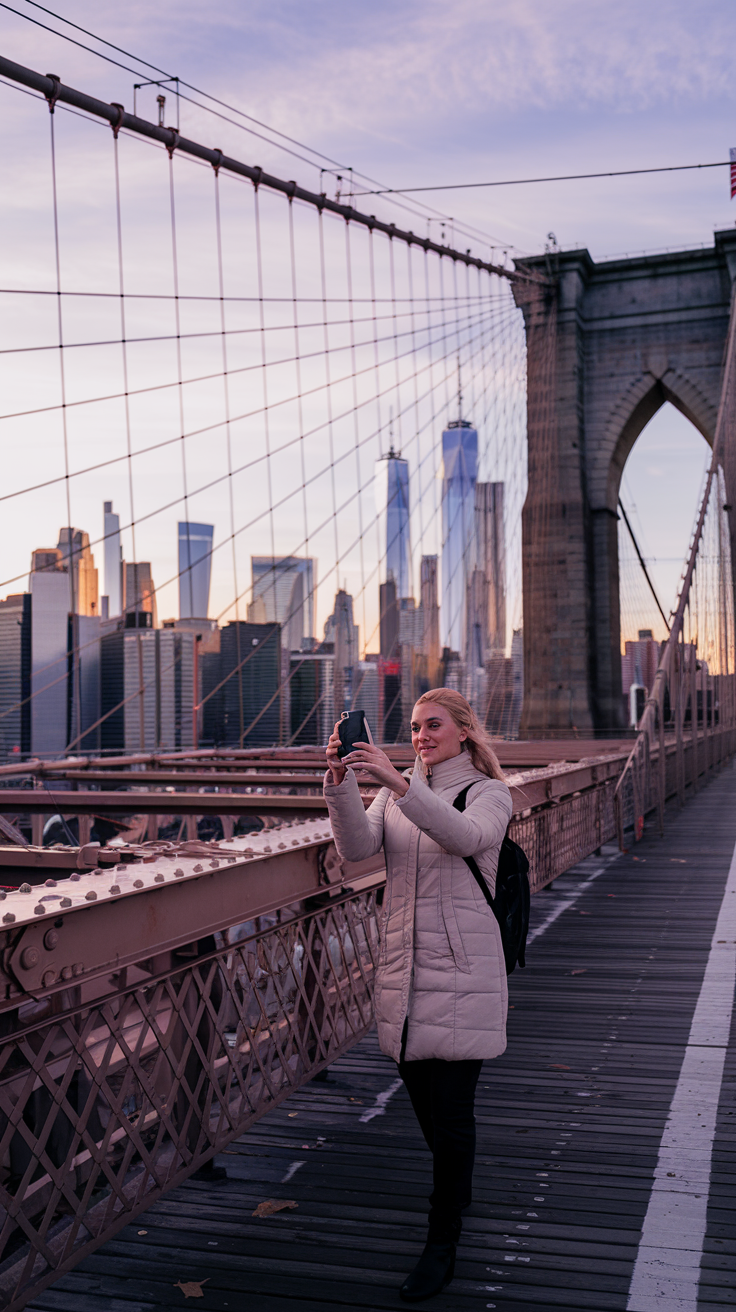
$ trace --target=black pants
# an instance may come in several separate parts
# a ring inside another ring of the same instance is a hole
[[[457,1238],[460,1232],[461,1212],[472,1200],[472,1183],[476,1138],[474,1107],[475,1092],[482,1065],[480,1060],[449,1061],[432,1059],[399,1062],[399,1073],[407,1089],[422,1132],[433,1157],[433,1189],[430,1199],[429,1225],[431,1238]]]

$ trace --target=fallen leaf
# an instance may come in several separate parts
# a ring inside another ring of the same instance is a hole
[[[202,1287],[204,1283],[208,1283],[209,1277],[200,1281],[175,1282],[174,1287],[179,1287],[186,1298],[200,1298],[204,1296]]]
[[[139,1236],[143,1236],[147,1235],[148,1232],[145,1230],[140,1230],[137,1232]]]
[[[298,1206],[297,1202],[292,1200],[278,1200],[271,1199],[262,1201],[252,1213],[253,1217],[265,1217],[270,1216],[284,1209],[293,1209]]]
[[[354,1103],[358,1104],[363,1105],[363,1100],[352,1096],[349,1096],[348,1100]]]
[[[296,1112],[291,1112],[293,1113],[288,1113],[289,1118],[293,1118],[297,1116],[299,1114]]]
[[[550,1069],[569,1070],[569,1066],[561,1064],[551,1064],[548,1068]]]
[[[583,973],[587,973],[587,968],[580,968],[576,969],[573,969],[571,972],[572,975],[577,975]]]

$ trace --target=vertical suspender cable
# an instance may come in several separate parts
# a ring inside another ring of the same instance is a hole
[[[55,102],[52,98],[49,102],[50,142],[53,209],[59,365],[67,517],[68,533],[70,596],[72,620],[73,702],[76,714],[73,735],[78,740],[81,733],[81,674],[78,653],[74,650],[76,635],[74,631],[78,602],[75,585],[75,558],[71,509],[65,365],[60,260],[60,250],[54,107]]]
[[[353,295],[352,257],[350,235],[350,225],[346,221],[345,228],[348,304],[349,308],[353,407],[354,443],[355,453],[356,485],[358,489],[358,526],[359,530],[363,629],[363,647],[364,651],[367,634],[366,599],[366,581],[364,551],[362,479],[360,464],[360,452],[359,411],[357,377],[357,368]]]
[[[244,722],[241,647],[240,612],[240,593],[238,579],[234,502],[232,451],[232,437],[230,417],[230,402],[228,349],[225,310],[223,257],[219,173],[219,167],[214,169],[214,186],[220,313],[223,390],[226,425],[226,444],[228,468],[228,488],[234,597],[236,652],[238,683],[239,731],[241,746]],[[195,704],[199,698],[199,690],[195,689]],[[198,715],[199,707],[195,705],[195,715]]]

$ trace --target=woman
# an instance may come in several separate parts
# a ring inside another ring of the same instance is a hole
[[[453,689],[430,689],[416,703],[411,720],[412,742],[417,758],[414,769],[401,775],[379,747],[362,743],[340,761],[338,726],[329,739],[324,790],[338,852],[345,860],[358,861],[385,849],[387,880],[374,1000],[380,1048],[397,1062],[427,1144],[433,1154],[433,1178],[427,1242],[420,1261],[401,1287],[401,1298],[412,1303],[439,1293],[452,1280],[462,1210],[470,1204],[475,1144],[474,1095],[483,1060],[500,1055],[506,1047],[507,983],[499,927],[464,858],[473,856],[493,894],[500,847],[511,815],[511,797],[489,740],[468,702]],[[366,812],[354,773],[385,785]],[[468,788],[463,813],[452,803]]]

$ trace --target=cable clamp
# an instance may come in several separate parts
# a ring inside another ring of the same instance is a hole
[[[45,75],[53,84],[51,93],[45,93],[49,106],[49,112],[53,115],[55,106],[60,94],[61,86],[61,80],[57,75],[49,74]]]
[[[290,180],[286,185],[286,193],[290,201],[292,201],[294,197],[297,187],[296,181]]]
[[[219,171],[222,163],[223,153],[220,148],[214,148],[214,152],[217,156],[217,161],[212,163],[212,165],[216,178],[219,174]]]
[[[118,134],[123,122],[124,114],[124,105],[118,102],[111,102],[112,108],[116,109],[118,113],[116,121],[110,124],[115,139],[117,140]]]
[[[255,166],[253,171],[256,176],[252,179],[255,190],[257,191],[260,185],[261,179],[263,175],[263,170],[261,166]]]
[[[170,159],[173,159],[173,155],[178,145],[180,139],[180,135],[178,130],[172,127],[168,129],[171,135],[171,143],[166,145],[166,146]]]

